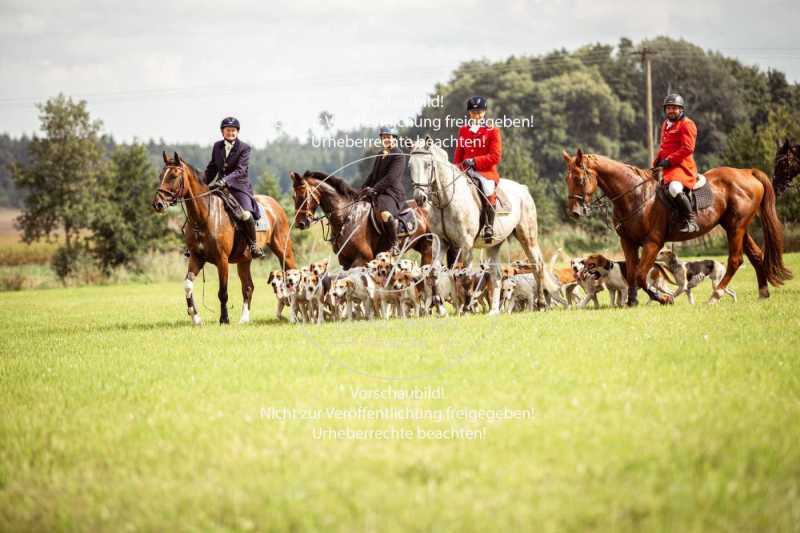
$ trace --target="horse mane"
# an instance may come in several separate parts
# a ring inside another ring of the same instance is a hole
[[[349,198],[354,198],[359,194],[357,190],[349,184],[342,178],[322,172],[316,171],[306,171],[303,177],[307,178],[311,177],[330,186],[340,195]]]
[[[632,164],[618,161],[608,157],[597,154],[584,154],[584,157],[591,160],[599,161],[601,158],[606,160],[623,166],[636,175],[647,180],[656,179],[654,172],[650,169],[643,169]]]

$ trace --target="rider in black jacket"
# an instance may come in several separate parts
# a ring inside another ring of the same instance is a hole
[[[404,208],[406,202],[403,181],[406,165],[406,158],[397,145],[399,134],[395,128],[383,127],[378,131],[383,145],[383,153],[375,158],[373,167],[361,191],[361,198],[371,198],[373,206],[382,222],[382,227],[390,244],[391,253],[395,255],[399,254],[397,238],[398,228],[397,214]]]

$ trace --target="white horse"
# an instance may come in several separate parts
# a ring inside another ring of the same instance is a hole
[[[450,162],[445,151],[434,143],[430,136],[415,143],[409,158],[409,167],[414,189],[414,198],[419,206],[426,209],[431,229],[452,250],[457,250],[465,265],[471,264],[473,248],[485,248],[491,265],[492,289],[490,314],[499,314],[501,289],[499,285],[500,271],[498,259],[500,247],[512,234],[520,243],[528,259],[534,267],[534,274],[537,279],[537,305],[544,309],[545,302],[543,290],[547,288],[544,273],[544,260],[538,241],[537,211],[534,201],[527,187],[511,180],[501,179],[498,186],[505,194],[510,204],[510,213],[497,213],[494,224],[494,238],[487,244],[480,233],[480,216],[481,204],[477,189],[471,178]]]

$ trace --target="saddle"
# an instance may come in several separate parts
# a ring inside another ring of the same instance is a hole
[[[696,183],[692,190],[686,193],[690,201],[693,211],[696,213],[703,209],[710,207],[713,203],[713,192],[707,180],[703,174],[698,174]],[[657,196],[662,203],[673,210],[673,214],[675,214],[675,208],[666,186],[663,182],[657,189]]]
[[[396,217],[398,221],[398,229],[397,236],[400,238],[410,236],[416,232],[418,225],[418,221],[415,214],[414,208],[408,206],[407,208],[399,212]],[[372,206],[370,209],[369,218],[373,227],[379,235],[382,234],[382,224],[376,219],[375,210]]]
[[[240,231],[238,220],[235,214],[236,211],[241,208],[233,195],[227,194],[220,190],[216,190],[213,194],[219,197],[222,201],[226,211],[235,225],[237,235]],[[259,217],[256,221],[256,232],[263,231],[269,231],[269,220],[267,219],[265,210],[263,205],[257,202],[256,202],[259,212]]]
[[[501,187],[502,179],[495,188],[496,203],[495,208],[495,214],[501,216],[510,214],[511,210],[511,204],[503,188]],[[477,178],[467,174],[478,189],[478,194],[481,194],[481,186],[480,182]]]

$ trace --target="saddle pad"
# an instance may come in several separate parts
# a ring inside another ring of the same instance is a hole
[[[266,213],[263,204],[257,203],[258,207],[260,216],[256,221],[256,231],[268,231],[270,227],[269,220],[266,215]]]
[[[703,179],[703,184],[697,183],[701,186],[694,188],[690,196],[693,196],[693,204],[698,211],[711,206],[713,202],[713,192],[707,180]]]
[[[405,237],[412,234],[416,231],[418,223],[413,208],[406,208],[397,215],[398,223],[398,237]],[[382,224],[379,223],[375,217],[375,210],[370,208],[370,221],[377,233],[380,235],[382,234]]]
[[[694,211],[698,211],[710,207],[713,203],[713,191],[708,182],[704,177],[700,186],[687,193]],[[657,188],[657,196],[662,203],[671,209],[675,210],[665,185],[662,185]]]

